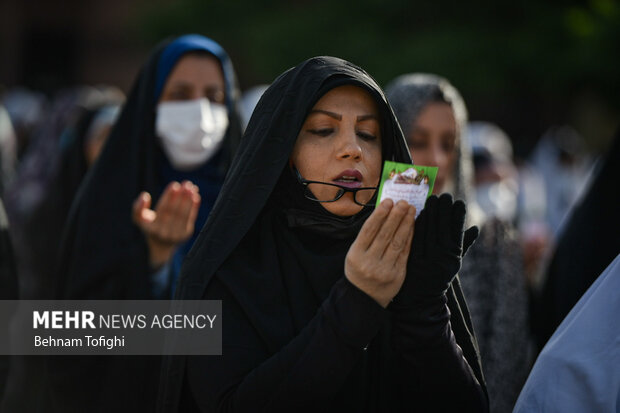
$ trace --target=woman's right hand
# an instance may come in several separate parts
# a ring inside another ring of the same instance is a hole
[[[151,205],[151,197],[149,193],[143,191],[133,203],[133,221],[145,235],[149,251],[150,268],[158,268],[168,262],[179,245],[189,239],[193,233],[200,203],[200,197],[197,186],[186,180],[181,184],[173,180],[165,189],[154,210],[150,209]]]
[[[350,282],[363,291],[385,308],[400,289],[406,276],[406,267],[414,231],[415,208],[404,201],[399,201],[395,206],[392,200],[387,199],[380,204],[365,222],[347,254],[345,261],[345,275]]]

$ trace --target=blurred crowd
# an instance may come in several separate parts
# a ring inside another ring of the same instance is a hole
[[[466,100],[448,80],[433,74],[414,73],[400,76],[386,86],[386,94],[403,129],[414,163],[440,167],[435,193],[448,192],[466,201],[470,224],[480,227],[480,237],[464,259],[460,279],[472,317],[493,413],[512,411],[536,358],[560,323],[590,286],[618,254],[618,235],[620,228],[592,203],[596,196],[601,204],[617,206],[617,184],[608,178],[615,174],[609,165],[618,162],[618,136],[608,153],[594,153],[589,150],[586,139],[569,125],[549,125],[528,157],[516,159],[513,150],[514,137],[509,136],[497,123],[483,119],[469,120]],[[118,117],[140,114],[125,111],[126,94],[114,85],[81,85],[58,91],[52,97],[17,85],[7,88],[0,97],[0,196],[6,212],[7,233],[17,276],[18,290],[3,298],[38,299],[52,298],[62,240],[70,236],[65,223],[80,212],[74,201],[86,192],[91,179],[89,173],[98,162],[115,162],[113,157],[99,157],[102,152],[114,150],[105,146],[112,130],[127,128]],[[237,120],[242,130],[250,123],[253,109],[268,85],[247,86],[236,102],[237,119],[231,118],[231,101],[222,100],[220,106],[228,108],[228,125]],[[28,361],[22,360],[6,388],[7,400],[28,376]],[[589,261],[589,268],[574,262],[576,253]],[[594,244],[607,243],[609,253],[602,255]],[[183,257],[174,253],[163,261],[174,264]],[[148,237],[147,225],[134,218],[137,227]],[[188,186],[187,200],[198,193]],[[148,209],[150,200],[142,198],[144,209]],[[15,288],[2,286],[3,294]],[[166,191],[164,181],[157,190]],[[8,259],[3,251],[3,268]],[[583,241],[569,244],[569,238]],[[172,174],[180,183],[183,176]]]
[[[22,87],[12,87],[1,95],[0,118],[0,192],[11,222],[13,240],[19,259],[22,298],[35,297],[32,292],[42,285],[29,281],[31,272],[23,266],[34,265],[49,267],[50,259],[36,259],[42,255],[33,249],[33,239],[27,239],[29,226],[37,226],[37,238],[51,231],[42,231],[37,220],[37,210],[50,205],[48,197],[62,189],[64,197],[58,213],[66,216],[78,186],[88,169],[96,160],[117,117],[124,98],[123,92],[113,85],[75,86],[50,96]],[[534,287],[542,283],[546,260],[572,209],[588,186],[596,162],[603,154],[591,153],[583,137],[570,125],[552,126],[541,136],[531,154],[525,159],[514,159],[512,140],[500,126],[488,121],[478,120],[467,122],[462,140],[469,145],[474,169],[471,202],[476,202],[486,217],[494,217],[513,226],[523,252],[525,277],[529,286]],[[241,99],[240,109],[243,125],[247,125],[254,106],[267,86],[257,85],[246,90]],[[63,220],[53,220],[57,226],[54,237],[61,233]],[[415,162],[417,153],[411,151]]]

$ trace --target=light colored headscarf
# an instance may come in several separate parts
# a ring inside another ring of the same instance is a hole
[[[466,129],[468,118],[466,106],[459,92],[447,79],[433,74],[417,73],[403,74],[391,81],[385,88],[386,95],[402,128],[405,138],[409,139],[414,125],[421,112],[429,103],[447,103],[452,107],[456,121],[457,133],[456,149],[458,153],[454,170],[448,182],[449,188],[445,188],[445,192],[450,192],[457,199],[464,199],[468,205],[468,223],[479,225],[482,218],[480,209],[475,204],[472,187],[473,183],[473,165],[470,145],[467,139]],[[415,154],[411,155],[415,164]]]

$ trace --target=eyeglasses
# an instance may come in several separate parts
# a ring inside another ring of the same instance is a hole
[[[356,204],[363,206],[368,206],[374,204],[377,187],[348,188],[335,184],[317,181],[313,181],[304,179],[296,168],[293,168],[298,180],[304,187],[304,196],[308,199],[323,203],[334,202],[340,199],[345,193],[349,192],[353,194],[353,199]]]

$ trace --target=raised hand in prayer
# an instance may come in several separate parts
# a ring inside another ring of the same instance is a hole
[[[405,278],[409,254],[414,231],[415,208],[404,201],[399,201],[396,205],[389,199],[384,201],[373,212],[363,225],[356,239],[348,251],[345,262],[345,275],[350,282],[363,291],[385,308],[400,289]]]
[[[133,203],[133,221],[141,229],[145,236],[149,250],[151,268],[158,268],[165,264],[172,256],[179,245],[190,238],[194,231],[194,227],[201,201],[197,186],[186,180],[181,184],[173,180],[165,189],[154,210],[150,209],[152,200],[149,193],[143,191]]]

